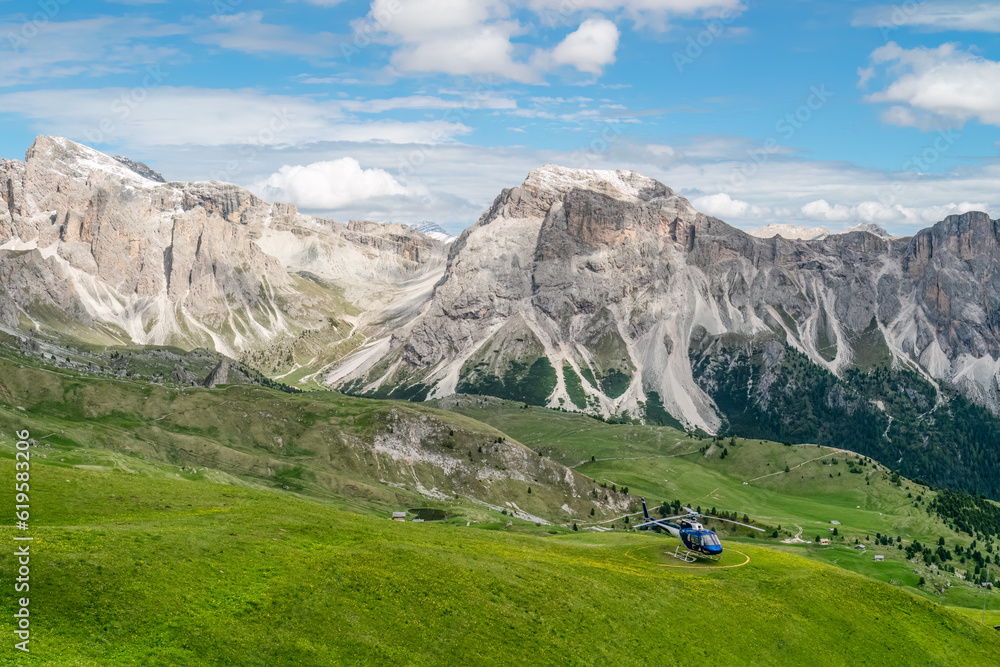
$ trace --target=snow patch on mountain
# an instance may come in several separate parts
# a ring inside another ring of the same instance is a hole
[[[567,168],[552,164],[547,164],[530,172],[523,185],[524,189],[533,189],[558,195],[563,195],[575,189],[592,191],[607,195],[619,200],[636,202],[648,199],[650,194],[655,193],[664,196],[673,195],[671,191],[654,179],[630,170],[600,170]]]
[[[832,231],[824,227],[813,227],[809,228],[787,224],[773,223],[748,231],[747,233],[758,238],[772,238],[776,236],[791,240],[820,240],[832,236],[846,234],[854,232],[867,232],[883,238],[890,238],[890,234],[881,226],[871,223],[860,223],[846,230],[840,231]]]
[[[429,237],[447,244],[453,242],[456,238],[450,234],[438,224],[430,221],[424,221],[412,226],[412,228]]]

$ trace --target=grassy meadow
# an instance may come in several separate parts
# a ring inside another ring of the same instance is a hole
[[[528,535],[450,525],[399,523],[347,512],[272,491],[123,472],[60,467],[37,461],[33,468],[32,653],[14,660],[10,646],[2,647],[5,664],[72,665],[392,665],[493,664],[576,665],[680,664],[696,659],[723,665],[849,664],[864,660],[927,665],[993,665],[1000,650],[1000,635],[977,621],[889,585],[817,561],[749,544],[731,548],[721,566],[751,561],[742,567],[680,568],[664,552],[673,542],[658,536],[627,533]],[[3,634],[9,636],[13,602],[10,592],[2,596]],[[13,461],[1,460],[0,477],[12,477]],[[14,558],[4,549],[0,568],[9,572]],[[2,538],[9,541],[13,528],[4,525]]]
[[[183,388],[63,372],[0,353],[0,479],[13,480],[13,431],[28,428],[32,434],[32,652],[28,656],[0,647],[0,664],[82,665],[585,665],[680,664],[703,659],[722,665],[853,664],[859,660],[928,665],[994,665],[1000,652],[1000,634],[981,623],[982,593],[954,577],[904,560],[900,551],[873,543],[877,531],[911,539],[963,541],[924,510],[932,491],[903,479],[898,486],[873,462],[853,474],[845,452],[748,440],[715,444],[669,428],[608,424],[585,417],[486,398],[460,397],[430,405],[364,400],[325,391],[291,395],[260,387]],[[719,528],[727,548],[721,563],[687,568],[668,555],[678,542],[666,536],[622,531],[629,504],[597,506],[589,491],[623,486],[657,506],[663,499],[748,514],[756,524],[781,527],[778,539]],[[398,447],[417,439],[426,458],[392,468],[389,459],[364,455],[373,440]],[[389,509],[434,508],[449,515],[446,521],[397,523],[386,520]],[[482,500],[517,505],[553,519],[551,525],[507,516]],[[0,634],[11,637],[14,592],[0,593]],[[573,467],[572,497],[549,476],[557,462]],[[842,522],[830,548],[811,541],[827,532],[832,518]],[[10,550],[0,550],[0,571],[10,572],[16,564]],[[4,524],[0,538],[13,545],[14,526]],[[807,544],[781,542],[800,531]],[[865,554],[852,549],[855,539],[870,546]],[[873,564],[871,553],[885,553],[888,562]],[[990,597],[988,620],[1000,614]]]
[[[969,546],[973,538],[954,531],[925,509],[935,492],[904,478],[893,484],[891,473],[876,462],[859,463],[858,455],[812,445],[786,445],[766,441],[738,439],[734,445],[728,438],[717,444],[669,428],[639,425],[612,425],[575,413],[528,408],[519,403],[482,398],[458,397],[441,402],[448,408],[491,425],[602,483],[626,486],[631,494],[645,497],[651,508],[673,499],[708,513],[713,509],[748,515],[757,525],[780,530],[777,541],[712,521],[709,525],[729,540],[760,543],[869,576],[947,605],[982,609],[982,592],[957,576],[907,560],[904,551],[895,546],[882,546],[874,539],[880,534],[935,545],[942,536],[948,546]],[[780,542],[799,535],[809,544]],[[608,520],[595,516],[592,525],[609,526]],[[819,546],[817,538],[831,539],[831,546]],[[625,523],[619,518],[609,524],[621,529]],[[874,563],[874,554],[884,555],[886,562]],[[863,552],[853,548],[857,541],[867,547]],[[955,563],[960,573],[965,566]],[[926,585],[917,586],[922,576]],[[1000,609],[1000,599],[992,605]]]

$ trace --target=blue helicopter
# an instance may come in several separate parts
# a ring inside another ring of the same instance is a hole
[[[635,529],[646,528],[658,528],[666,531],[674,537],[679,538],[685,548],[677,547],[672,555],[687,562],[694,562],[698,557],[716,561],[720,560],[723,549],[719,538],[715,532],[707,529],[697,519],[708,518],[735,524],[763,532],[763,529],[735,521],[702,514],[688,507],[684,507],[686,514],[660,519],[653,519],[648,512],[644,497],[642,503],[645,522],[634,526]],[[670,521],[680,519],[676,524]]]

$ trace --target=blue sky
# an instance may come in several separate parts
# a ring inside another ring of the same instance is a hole
[[[860,222],[876,222],[899,234],[910,234],[952,213],[973,209],[1000,212],[1000,3],[930,0],[899,3],[713,0],[311,0],[268,2],[241,0],[170,1],[0,0],[0,157],[21,158],[36,134],[60,134],[107,152],[141,159],[174,180],[220,179],[240,183],[270,200],[291,201],[305,211],[346,218],[439,222],[454,232],[472,223],[502,188],[519,184],[532,168],[550,162],[585,168],[633,169],[652,175],[689,198],[700,209],[746,229],[774,222],[842,229]]]

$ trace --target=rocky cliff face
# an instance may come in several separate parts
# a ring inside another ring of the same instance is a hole
[[[329,378],[356,391],[414,397],[476,391],[600,413],[640,415],[664,410],[688,425],[716,431],[725,417],[696,376],[691,362],[718,347],[780,341],[835,375],[880,364],[910,368],[931,383],[950,382],[978,402],[998,409],[997,375],[1000,363],[997,223],[981,212],[952,217],[912,238],[887,238],[863,230],[810,241],[756,238],[701,213],[664,185],[632,172],[579,171],[550,166],[533,171],[521,187],[505,190],[478,222],[463,233],[451,247],[446,270],[431,299],[414,321],[382,340],[377,353],[350,359],[350,372],[336,371]]]
[[[103,344],[170,344],[188,348],[203,346],[234,356],[326,327],[331,316],[354,318],[351,302],[381,290],[391,297],[368,299],[365,310],[378,314],[397,292],[413,291],[412,287],[396,289],[398,284],[429,276],[432,285],[444,264],[444,245],[406,228],[359,230],[300,214],[291,206],[267,203],[237,186],[218,182],[162,183],[151,170],[131,161],[117,160],[66,139],[40,136],[27,152],[25,162],[0,160],[0,317],[6,326],[33,329],[55,336]]]
[[[213,349],[301,383],[310,377],[356,393],[419,399],[461,392],[486,394],[607,415],[638,416],[715,431],[726,426],[736,391],[765,407],[781,362],[774,343],[839,379],[856,369],[901,368],[936,390],[948,385],[995,411],[1000,410],[1000,244],[996,222],[981,212],[951,217],[911,238],[890,238],[864,229],[808,241],[753,237],[699,212],[667,186],[633,172],[573,170],[550,166],[533,171],[520,187],[505,190],[479,220],[450,245],[403,225],[353,221],[347,224],[301,214],[290,204],[270,204],[237,186],[221,183],[160,183],[127,164],[64,139],[40,136],[23,161],[0,160],[0,326],[102,344],[166,344]],[[747,386],[738,388],[724,378],[743,363]]]

